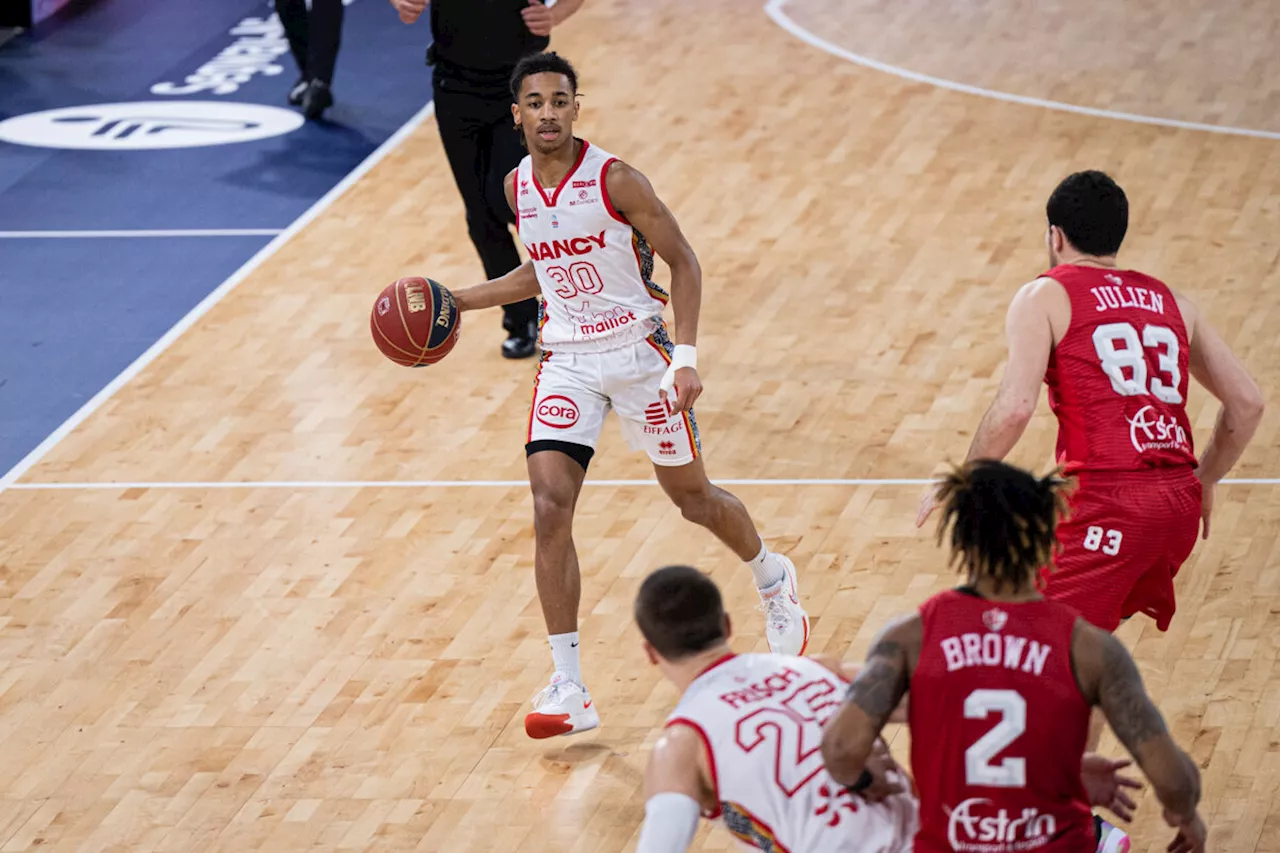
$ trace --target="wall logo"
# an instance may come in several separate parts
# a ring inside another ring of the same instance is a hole
[[[1138,410],[1132,417],[1127,419],[1130,427],[1130,436],[1132,445],[1139,454],[1149,450],[1176,449],[1185,449],[1189,447],[1186,432],[1174,418],[1161,415],[1153,420],[1150,416],[1156,412],[1152,406],[1148,405]]]
[[[245,103],[198,101],[173,102],[148,101],[67,107],[15,116],[0,123],[0,141],[36,147],[87,150],[147,150],[207,146],[260,140],[292,132],[304,124],[301,114],[280,108]]]
[[[538,421],[549,427],[556,429],[569,429],[578,421],[579,415],[578,408],[572,399],[559,395],[549,395],[538,403],[535,411]]]

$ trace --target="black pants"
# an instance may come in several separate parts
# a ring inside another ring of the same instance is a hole
[[[287,35],[292,54],[298,66],[301,78],[305,80],[319,80],[331,85],[340,42],[344,11],[342,0],[312,0],[312,7],[309,13],[305,0],[275,0],[275,8]]]
[[[444,149],[465,207],[469,235],[480,257],[487,277],[492,280],[520,266],[521,261],[509,226],[515,224],[515,217],[506,200],[503,183],[506,175],[517,167],[525,152],[511,114],[511,98],[501,78],[480,81],[466,78],[462,72],[436,64],[433,73],[435,109]],[[537,319],[538,303],[536,297],[504,306],[504,329],[520,332]]]

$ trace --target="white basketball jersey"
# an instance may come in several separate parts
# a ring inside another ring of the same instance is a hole
[[[606,170],[617,158],[583,140],[577,162],[555,188],[542,188],[533,172],[531,157],[524,157],[516,172],[517,230],[535,267],[544,300],[539,340],[544,350],[589,352],[611,350],[642,339],[656,329],[668,295],[650,281],[653,266],[652,253],[643,236],[612,206],[605,183]]]
[[[848,683],[811,659],[771,654],[730,655],[706,671],[690,685],[666,725],[685,724],[699,730],[710,754],[718,801],[716,812],[704,816],[720,821],[748,849],[782,853],[885,853],[909,850],[916,824],[917,806],[909,794],[896,795],[879,804],[869,804],[831,779],[823,764],[820,748],[825,722],[840,708]]]

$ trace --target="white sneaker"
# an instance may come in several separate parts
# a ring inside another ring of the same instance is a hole
[[[779,654],[802,655],[807,647],[810,629],[809,617],[798,601],[796,570],[791,560],[784,556],[770,553],[769,558],[776,559],[783,569],[784,575],[782,579],[767,589],[758,590],[766,616],[766,636],[771,651]]]
[[[534,700],[534,710],[525,717],[525,728],[528,736],[535,739],[542,739],[560,735],[568,735],[590,730],[599,726],[600,720],[590,695],[582,685],[557,672],[553,675],[549,685],[540,692]]]

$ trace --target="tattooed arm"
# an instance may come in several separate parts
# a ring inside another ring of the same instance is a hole
[[[1073,635],[1072,661],[1081,690],[1087,699],[1100,707],[1116,736],[1134,758],[1150,782],[1165,811],[1166,821],[1180,829],[1179,840],[1186,836],[1184,849],[1202,849],[1204,826],[1196,811],[1200,796],[1200,777],[1196,763],[1173,741],[1162,716],[1147,694],[1133,659],[1116,637],[1079,620]]]
[[[894,621],[882,631],[869,652],[866,665],[861,669],[851,686],[843,706],[825,726],[822,753],[827,770],[836,781],[846,785],[855,784],[865,768],[867,759],[882,729],[907,692],[912,669],[918,657],[921,639],[921,623],[918,613]]]

